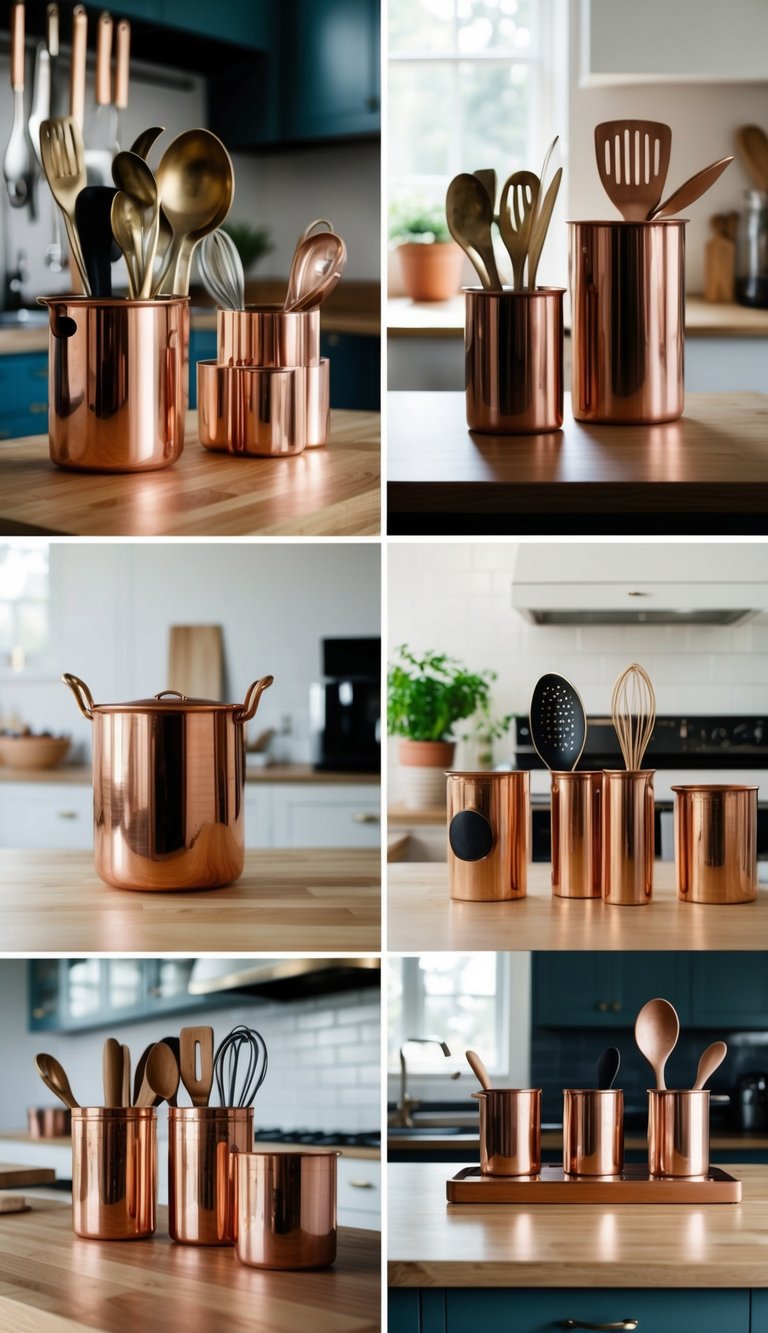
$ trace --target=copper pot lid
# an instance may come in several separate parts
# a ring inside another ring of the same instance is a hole
[[[91,720],[94,713],[180,714],[213,712],[231,713],[237,723],[247,721],[255,714],[261,694],[273,683],[273,676],[266,676],[250,685],[243,703],[233,704],[204,699],[190,698],[175,690],[164,690],[150,698],[120,703],[95,704],[88,686],[79,678],[67,672],[61,679],[72,691],[82,715]]]

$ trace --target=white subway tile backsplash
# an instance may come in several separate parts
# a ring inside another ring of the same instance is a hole
[[[332,1011],[328,1010],[323,1010],[318,1012],[310,1012],[299,1017],[297,1021],[299,1029],[316,1029],[332,1026],[334,1022],[334,1016]]]

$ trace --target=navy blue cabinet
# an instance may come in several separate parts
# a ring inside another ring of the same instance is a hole
[[[285,112],[284,133],[287,140],[308,141],[379,133],[380,126],[380,85],[379,0],[292,0],[287,65],[289,90],[284,99]]]
[[[762,1029],[768,1027],[768,971],[762,953],[723,952],[719,953],[694,953],[689,957],[691,1008],[694,1024],[704,1027],[741,1027]]]
[[[751,1333],[768,1333],[768,1290],[752,1290]]]
[[[0,440],[47,433],[48,393],[48,371],[47,352],[41,351],[0,356]]]
[[[765,1292],[734,1289],[635,1290],[631,1289],[569,1290],[505,1290],[480,1288],[437,1290],[416,1290],[395,1288],[388,1291],[388,1325],[390,1333],[476,1333],[479,1328],[495,1326],[509,1333],[556,1333],[569,1327],[568,1320],[579,1321],[584,1328],[631,1327],[631,1320],[637,1320],[638,1333],[677,1333],[693,1329],[702,1333],[766,1333],[768,1323],[755,1324],[755,1307],[766,1313]],[[750,1294],[754,1303],[750,1329]]]
[[[689,976],[686,956],[673,953],[651,953],[559,952],[538,952],[533,955],[533,1024],[539,1027],[585,1027],[614,1029],[631,1027],[640,1008],[647,999],[660,995],[670,999],[677,1009],[682,1023],[689,1020]]]
[[[275,5],[257,0],[219,0],[213,5],[206,0],[121,0],[118,10],[120,17],[134,19],[168,28],[174,28],[200,36],[207,36],[221,42],[230,42],[241,47],[264,48],[269,47],[274,23]],[[103,5],[90,3],[85,6],[94,14],[101,12]]]

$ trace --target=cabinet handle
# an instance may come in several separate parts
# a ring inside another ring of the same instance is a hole
[[[613,1012],[617,1012],[621,1011],[622,1006],[620,1001],[614,1000],[611,1004],[611,1009]]]
[[[77,811],[69,810],[61,810],[57,812],[57,818],[64,820],[75,820],[79,817]]]
[[[598,1330],[602,1331],[609,1330],[636,1330],[639,1325],[639,1320],[630,1318],[615,1322],[595,1324],[569,1319],[565,1321],[561,1326],[566,1329]]]
[[[602,1000],[597,1003],[597,1008],[599,1012],[604,1013],[608,1011],[609,1006],[607,1001]]]
[[[46,1015],[46,1011],[44,1007],[35,1007],[32,1012],[32,1017],[37,1020],[43,1019]]]
[[[48,402],[35,402],[30,404],[28,409],[30,413],[34,415],[39,414],[43,414],[48,412]]]
[[[380,823],[380,815],[373,812],[357,812],[353,814],[353,821],[362,824],[376,824]]]
[[[352,1188],[367,1189],[374,1189],[375,1187],[374,1182],[370,1180],[351,1179],[347,1182]]]

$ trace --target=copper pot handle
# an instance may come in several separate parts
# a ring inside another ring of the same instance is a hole
[[[153,696],[156,700],[160,700],[167,696],[171,696],[182,701],[187,701],[189,697],[178,691],[173,689],[167,689]]]
[[[61,678],[62,682],[69,686],[75,697],[80,712],[89,721],[93,720],[94,701],[90,691],[86,684],[79,677],[65,672]]]
[[[238,724],[244,723],[252,719],[256,712],[261,695],[265,689],[272,685],[274,677],[270,675],[262,678],[251,685],[248,690],[243,704],[235,709],[233,716],[234,722]]]

